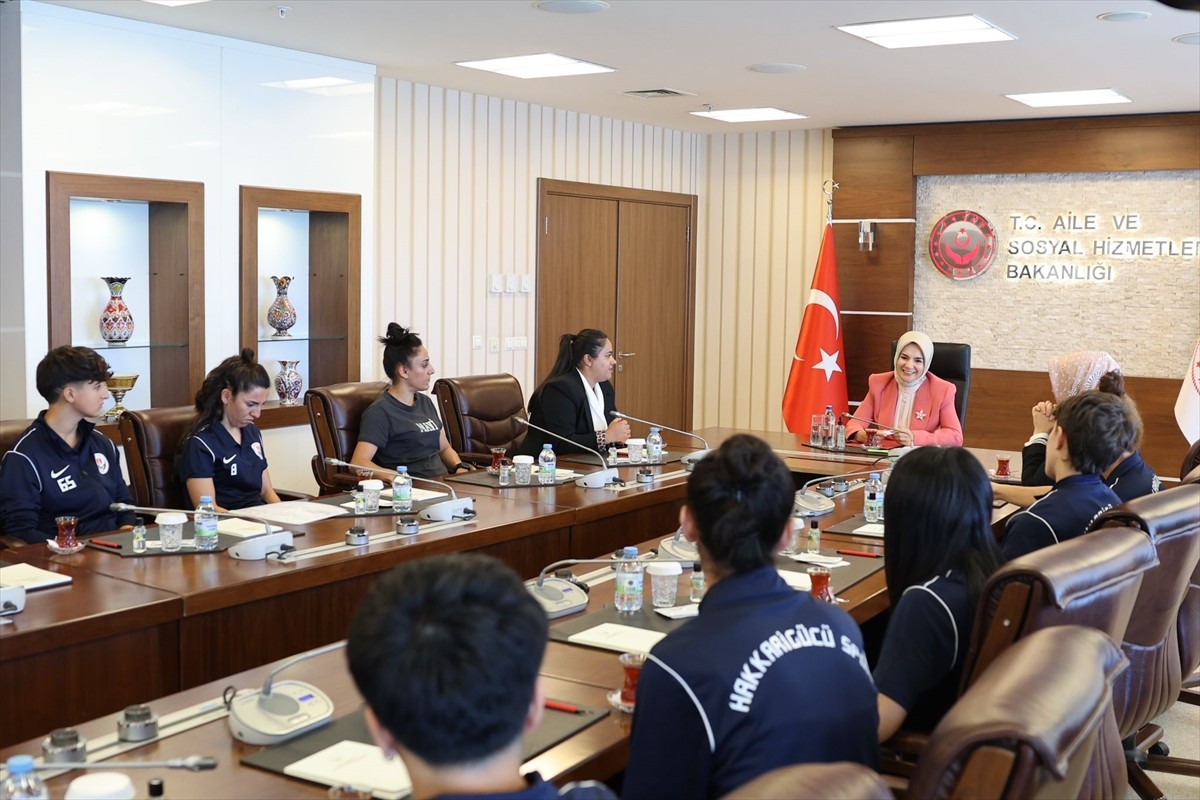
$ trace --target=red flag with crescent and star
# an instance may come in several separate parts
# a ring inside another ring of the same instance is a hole
[[[832,225],[827,223],[824,231],[816,267],[807,301],[783,399],[782,410],[787,429],[794,433],[809,433],[812,414],[823,414],[827,405],[832,405],[835,415],[848,411],[843,335],[840,325],[840,296],[838,288],[834,240]]]

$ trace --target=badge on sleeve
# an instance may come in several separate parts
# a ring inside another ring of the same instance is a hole
[[[105,475],[109,470],[109,462],[105,455],[101,453],[95,453],[94,458],[100,474]]]
[[[265,460],[263,455],[261,443],[256,441],[251,444],[251,449],[261,460]]]

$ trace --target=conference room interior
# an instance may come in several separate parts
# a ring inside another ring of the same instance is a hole
[[[865,396],[868,374],[888,370],[892,342],[910,328],[972,347],[963,441],[990,468],[1001,453],[1019,461],[1033,404],[1050,397],[1047,357],[1076,350],[1107,350],[1122,366],[1146,428],[1141,452],[1168,490],[1178,487],[1189,448],[1173,410],[1200,331],[1200,104],[1192,78],[1178,80],[1173,97],[1113,109],[958,116],[943,105],[915,117],[750,124],[630,119],[564,106],[457,85],[444,87],[361,59],[347,47],[306,52],[275,39],[244,40],[215,28],[170,27],[112,4],[21,2],[0,6],[3,116],[3,281],[11,288],[0,302],[0,419],[29,420],[45,405],[32,386],[32,368],[50,347],[66,344],[96,345],[119,373],[137,373],[127,409],[187,407],[206,370],[242,347],[252,347],[272,374],[295,361],[305,389],[382,380],[378,336],[393,319],[422,332],[440,377],[512,374],[525,400],[549,367],[557,334],[589,325],[609,330],[625,359],[615,381],[621,410],[718,441],[736,431],[756,432],[780,450],[798,482],[862,467],[852,459],[816,459],[784,426],[780,403],[826,224],[832,219],[848,399]],[[487,487],[453,484],[479,511],[471,525],[373,545],[359,558],[341,550],[294,569],[221,557],[217,568],[183,557],[145,564],[92,549],[58,557],[37,546],[0,554],[73,577],[73,585],[29,592],[27,608],[0,630],[0,673],[15,684],[33,679],[28,697],[68,697],[54,709],[33,709],[33,699],[4,704],[4,754],[64,723],[101,737],[124,704],[169,697],[163,712],[208,699],[219,682],[260,683],[268,665],[341,638],[357,602],[380,573],[404,559],[463,550],[496,554],[529,580],[552,560],[601,556],[626,543],[656,548],[673,531],[687,476],[676,462],[656,469],[668,477],[640,487],[624,466],[628,489],[614,494],[563,485],[530,499]],[[305,401],[284,405],[274,394],[260,421],[275,486],[319,497],[321,444]],[[618,775],[628,751],[628,715],[611,716],[526,763],[557,781]],[[969,280],[952,280],[932,263],[929,233],[943,215],[970,208],[992,226],[996,254],[990,268]],[[542,673],[565,700],[599,707],[620,673],[613,653],[556,641]],[[174,780],[184,796],[267,796],[282,789],[322,797],[325,789],[236,764]],[[106,346],[95,327],[110,292],[100,276],[132,274],[126,292],[137,328],[128,348]],[[153,746],[165,758],[208,747],[234,762],[257,749],[231,741],[223,721]],[[349,710],[358,700],[334,653],[297,669]],[[1174,705],[1164,718],[1172,754],[1200,758],[1195,706]],[[290,339],[275,336],[265,317],[277,294],[271,276],[292,275],[297,322]],[[860,623],[885,611],[887,594],[880,571],[844,589]],[[92,673],[139,675],[138,686],[101,698],[78,683]],[[1133,6],[1156,17],[1194,13],[1151,2],[1088,4],[1082,19]],[[300,549],[338,543],[346,524],[316,523],[295,541]],[[1167,797],[1197,794],[1197,778],[1153,773]],[[1079,280],[1032,278],[1021,266],[1088,267]],[[284,88],[285,81],[334,75],[331,92]],[[1156,242],[1154,258],[1118,254],[1126,240]],[[880,552],[880,541],[836,533],[830,542]],[[952,3],[951,13],[1000,14],[996,3]],[[120,447],[127,472],[131,453],[115,421],[100,427]],[[655,232],[684,228],[682,248],[662,248]],[[859,512],[862,498],[841,501],[830,524]],[[682,453],[700,444],[670,433],[667,448]],[[370,518],[369,535],[388,535],[392,519]],[[933,3],[899,3],[925,16]],[[551,17],[523,2],[520,14]]]

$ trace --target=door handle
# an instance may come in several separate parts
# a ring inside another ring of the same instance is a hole
[[[618,357],[623,358],[636,356],[636,353],[632,352],[618,352],[617,355]]]

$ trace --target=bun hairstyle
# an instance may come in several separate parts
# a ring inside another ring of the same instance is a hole
[[[1112,370],[1103,374],[1099,380],[1096,389],[1100,391],[1123,397],[1125,396],[1125,387],[1123,374],[1117,370]]]
[[[270,388],[270,378],[265,368],[255,360],[255,352],[249,348],[243,348],[239,354],[226,359],[209,372],[195,398],[196,417],[187,436],[180,439],[180,450],[188,438],[206,426],[221,419],[223,414],[222,391],[228,388],[233,396],[258,388]]]
[[[713,559],[736,573],[745,572],[772,563],[775,548],[792,513],[795,489],[790,472],[764,441],[750,435],[740,434],[727,439],[716,451],[696,463],[687,485],[687,502],[699,531],[699,538]]]
[[[1100,474],[1111,466],[1130,446],[1130,442],[1141,439],[1141,421],[1136,409],[1127,398],[1106,392],[1094,390],[1078,394],[1061,403],[1056,409],[1055,424],[1065,433],[1071,462],[1075,469],[1084,474]]]
[[[384,369],[389,381],[395,382],[396,368],[400,365],[409,366],[416,351],[423,346],[422,341],[417,333],[401,326],[395,322],[390,322],[386,334],[377,340],[384,346],[382,361]]]
[[[1115,370],[1106,373],[1101,377],[1097,385],[1097,391],[1112,394],[1122,399],[1126,407],[1125,413],[1126,421],[1123,439],[1124,443],[1123,447],[1125,452],[1132,452],[1140,449],[1143,433],[1143,428],[1141,419],[1135,403],[1127,396],[1123,374],[1119,371]]]
[[[558,355],[549,377],[553,377],[562,374],[567,374],[578,367],[585,355],[597,358],[603,350],[605,343],[609,338],[605,332],[595,329],[583,329],[576,334],[564,333],[560,338]]]

